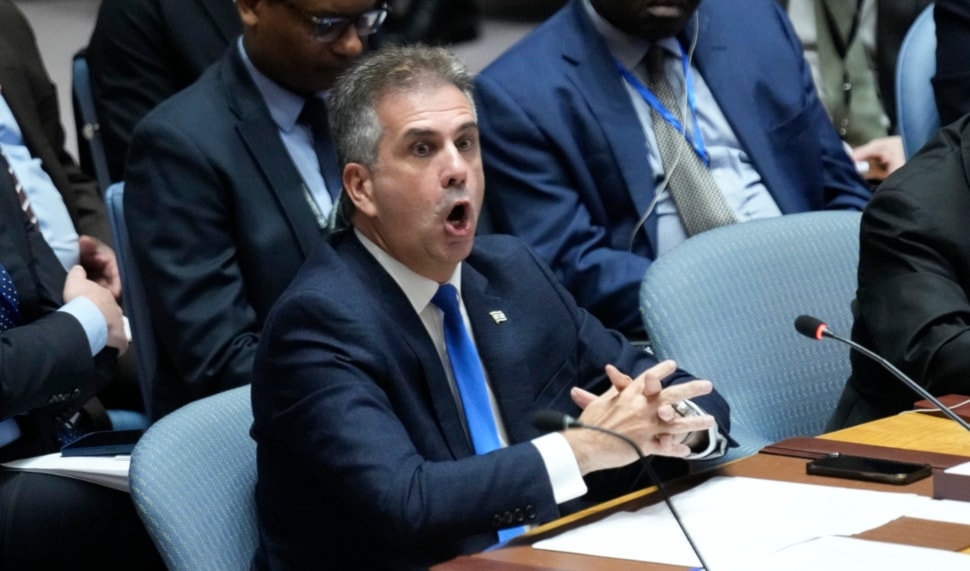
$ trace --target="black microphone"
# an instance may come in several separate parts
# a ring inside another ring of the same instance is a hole
[[[680,518],[678,513],[671,502],[663,482],[657,476],[651,465],[651,458],[645,455],[637,443],[628,437],[618,432],[595,425],[586,424],[571,416],[554,410],[539,410],[533,416],[533,425],[542,432],[551,432],[577,428],[593,430],[618,438],[632,447],[635,451],[642,465],[661,493],[663,499],[700,563],[700,569],[711,571]]]
[[[965,420],[942,403],[923,387],[907,376],[886,359],[857,343],[832,332],[824,322],[814,317],[806,315],[801,315],[795,319],[795,329],[804,336],[820,340],[825,336],[846,344],[879,364],[919,395],[930,402],[944,414],[970,432],[970,424]]]

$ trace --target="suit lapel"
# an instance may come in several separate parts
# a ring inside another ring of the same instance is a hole
[[[462,297],[474,334],[480,357],[488,374],[490,383],[498,405],[501,418],[504,424],[511,444],[533,438],[536,434],[531,423],[533,400],[532,390],[527,390],[516,381],[519,377],[515,359],[510,356],[516,355],[518,343],[515,311],[506,299],[490,289],[488,280],[466,262],[462,270]]]
[[[645,212],[652,200],[653,174],[647,155],[645,137],[639,121],[630,119],[637,116],[608,48],[585,13],[582,2],[574,1],[569,6],[572,25],[564,29],[562,58],[568,63],[566,76],[585,100],[586,106],[595,117],[595,123],[603,127],[603,134],[608,143],[625,184],[626,190],[638,213]],[[656,243],[654,216],[654,223],[645,225],[651,243]]]
[[[236,49],[229,49],[223,76],[230,106],[239,119],[237,131],[263,174],[265,181],[287,220],[301,248],[304,257],[308,257],[318,244],[322,233],[308,205],[304,183],[289,154],[280,139],[277,125],[273,120],[261,95]]]
[[[381,308],[389,323],[395,324],[395,333],[401,342],[393,351],[407,351],[423,370],[423,379],[406,379],[402,381],[415,385],[414,389],[424,392],[435,415],[441,434],[453,456],[459,458],[474,455],[474,450],[466,432],[464,423],[460,415],[442,364],[434,345],[421,320],[403,292],[393,279],[367,251],[352,232],[348,230],[350,234],[345,241],[345,258],[361,282],[376,282],[374,290],[381,293],[373,298]]]
[[[783,187],[783,183],[773,174],[778,172],[771,151],[770,128],[758,114],[758,107],[751,103],[762,99],[756,92],[769,79],[758,75],[759,71],[754,66],[740,65],[746,57],[735,49],[729,49],[723,29],[712,22],[711,18],[703,9],[703,3],[695,16],[699,23],[698,39],[693,62],[735,134],[741,147],[747,154],[768,190]],[[685,45],[689,45],[694,33],[693,24],[688,22],[684,36]]]

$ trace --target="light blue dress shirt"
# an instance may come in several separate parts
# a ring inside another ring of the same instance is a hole
[[[0,91],[0,146],[16,176],[31,202],[31,207],[38,221],[39,228],[46,241],[55,253],[66,270],[79,262],[78,236],[67,208],[59,191],[43,168],[40,160],[33,157],[24,142],[21,130],[5,99]]]

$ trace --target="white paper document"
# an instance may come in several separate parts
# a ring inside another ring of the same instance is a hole
[[[119,490],[129,492],[129,475],[130,455],[108,456],[87,456],[63,457],[59,452],[46,455],[12,461],[1,465],[8,469],[30,471],[74,478]]]
[[[713,569],[729,569],[813,539],[840,535],[849,536],[880,526],[914,511],[934,500],[913,494],[871,491],[740,477],[715,477],[690,490],[673,496],[672,502],[707,564]],[[593,523],[535,543],[535,548],[695,567],[700,564],[666,505],[660,502],[634,512],[618,513]]]
[[[966,525],[970,525],[970,502],[955,500],[944,499],[934,501],[921,506],[912,512],[906,514],[908,517]]]
[[[737,566],[726,566],[715,571],[858,571],[862,569],[870,569],[882,571],[947,570],[970,570],[970,556],[955,552],[844,537],[824,537],[788,547],[757,560],[749,561]]]

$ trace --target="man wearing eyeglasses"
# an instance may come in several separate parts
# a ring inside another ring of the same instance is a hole
[[[323,99],[337,76],[367,48],[368,37],[378,30],[387,15],[386,7],[373,0],[236,0],[244,28],[240,40],[195,83],[158,107],[135,128],[126,169],[125,209],[154,324],[160,359],[152,396],[157,418],[189,401],[250,382],[253,356],[267,311],[330,226],[330,213],[343,185],[330,143]]]

